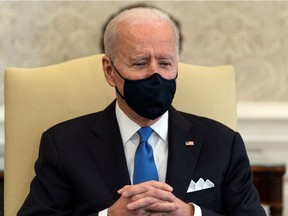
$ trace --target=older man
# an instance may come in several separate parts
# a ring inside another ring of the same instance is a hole
[[[243,142],[239,134],[219,123],[212,120],[177,111],[171,105],[176,89],[179,55],[179,32],[175,24],[166,13],[156,9],[137,7],[122,12],[113,18],[106,27],[104,38],[105,55],[102,60],[105,77],[109,85],[115,88],[116,100],[103,111],[74,119],[57,125],[44,132],[41,141],[39,157],[35,166],[36,175],[31,184],[31,190],[18,215],[105,215],[114,216],[159,215],[182,216],[204,215],[211,216],[223,215],[238,216],[242,215],[261,216],[266,214],[260,205],[258,195],[253,185],[249,162]],[[193,141],[193,148],[189,148],[184,143],[188,140]]]

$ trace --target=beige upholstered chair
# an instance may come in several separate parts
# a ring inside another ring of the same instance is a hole
[[[8,68],[5,74],[5,191],[4,195],[5,203],[4,208],[5,212],[5,216],[15,216],[17,211],[22,204],[24,199],[28,193],[30,181],[34,175],[33,167],[38,153],[38,149],[41,133],[52,125],[64,120],[103,109],[107,105],[115,98],[115,92],[106,82],[102,70],[101,55],[95,55],[78,59],[55,65],[39,68],[32,69]],[[220,121],[234,129],[236,128],[235,78],[233,67],[229,66],[213,67],[200,67],[181,63],[179,66],[179,75],[177,81],[177,93],[174,100],[174,106],[181,110],[209,117]]]

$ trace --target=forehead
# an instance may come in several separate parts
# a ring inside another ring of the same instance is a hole
[[[159,20],[159,21],[152,20],[150,21],[146,21],[140,22],[142,21],[134,22],[123,22],[118,24],[118,33],[124,33],[128,31],[131,32],[135,31],[135,33],[139,32],[145,32],[153,29],[154,30],[166,30],[164,31],[168,34],[172,34],[173,36],[173,29],[172,24],[167,21],[163,21]],[[159,31],[156,31],[155,34],[159,34]]]
[[[128,24],[124,23],[118,26],[118,42],[120,46],[129,46],[133,47],[150,46],[175,46],[176,40],[171,24],[167,22],[147,22],[143,23],[133,24]]]

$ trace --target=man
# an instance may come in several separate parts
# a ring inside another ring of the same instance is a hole
[[[43,133],[38,159],[35,165],[36,176],[31,183],[31,190],[18,215],[104,215],[115,216],[158,215],[181,216],[205,215],[210,216],[225,215],[238,216],[242,215],[261,216],[266,214],[260,205],[258,195],[253,185],[249,162],[242,139],[238,133],[215,121],[176,111],[171,105],[175,91],[179,56],[179,33],[176,26],[166,13],[150,8],[134,8],[122,12],[112,19],[106,28],[104,36],[105,55],[102,60],[105,77],[109,85],[116,89],[116,100],[103,111],[78,118],[56,125]],[[188,148],[184,143],[188,140],[192,141],[193,148]]]

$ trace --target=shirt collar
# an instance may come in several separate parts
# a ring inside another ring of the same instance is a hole
[[[125,144],[141,127],[129,118],[120,108],[118,104],[118,102],[116,102],[115,113],[116,111],[116,116],[118,123],[122,139],[123,144]],[[168,111],[166,111],[159,120],[150,126],[163,140],[163,141],[167,143],[168,141]]]

